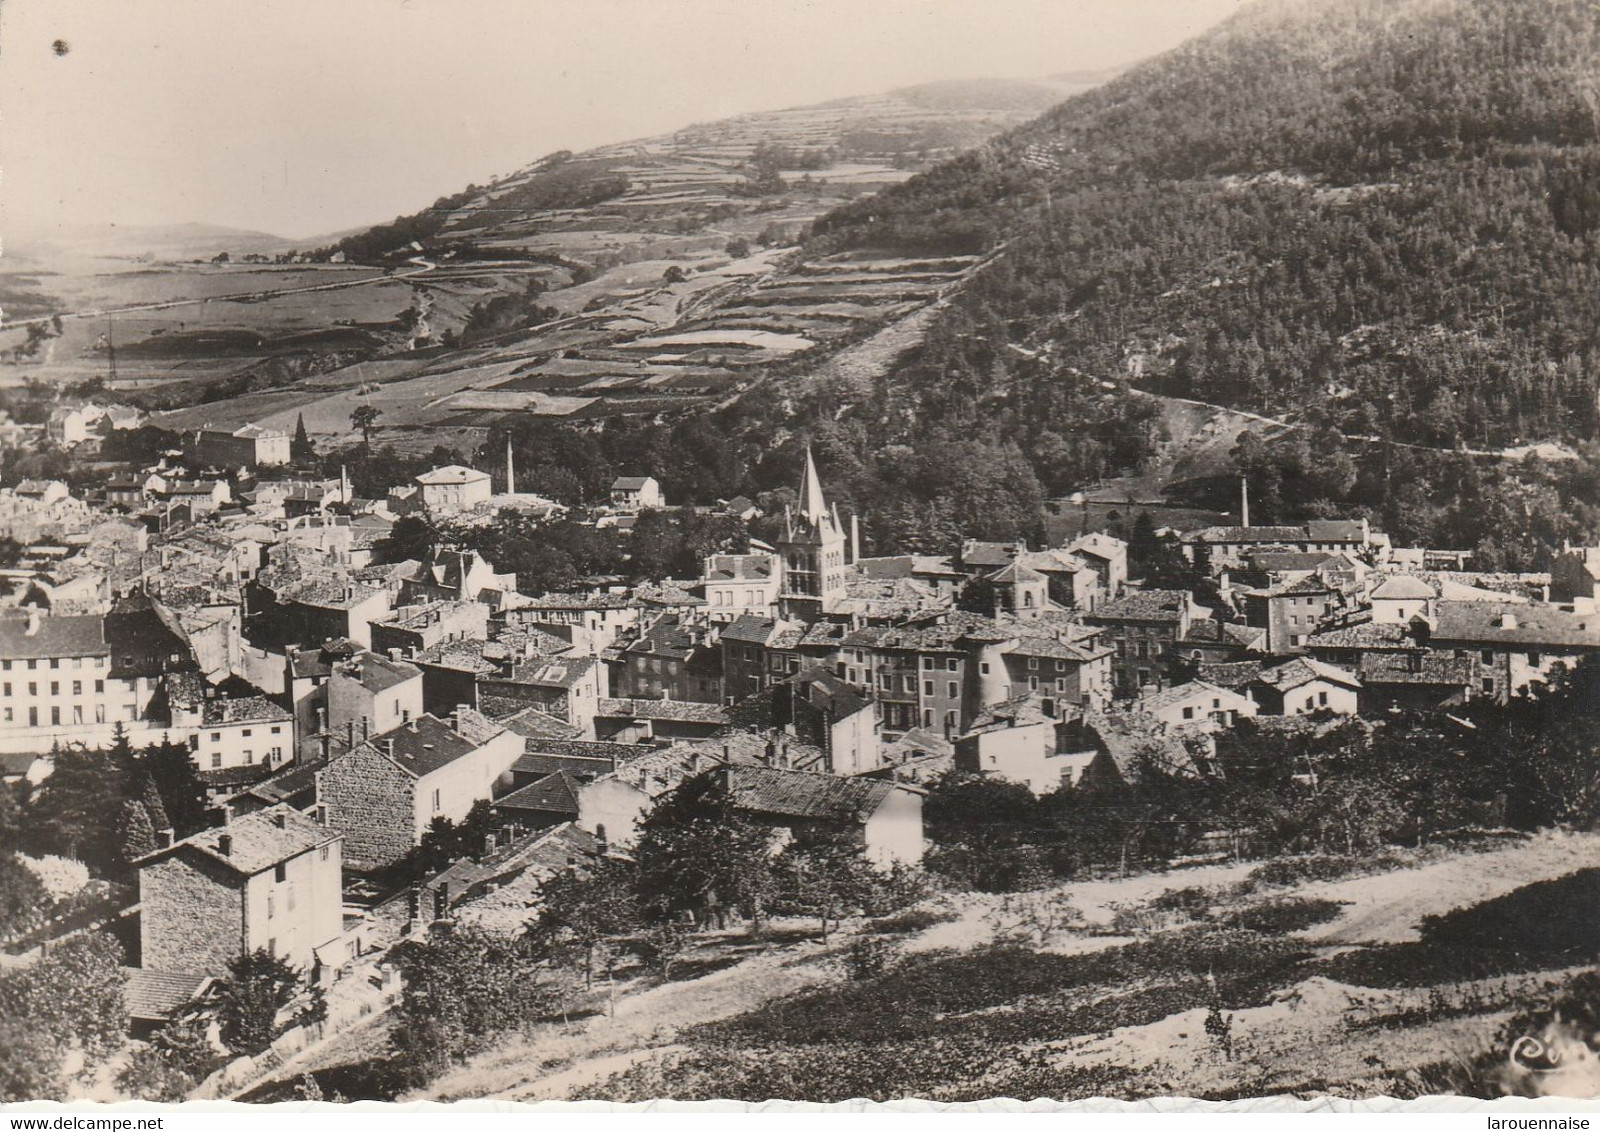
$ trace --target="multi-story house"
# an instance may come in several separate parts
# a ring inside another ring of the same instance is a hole
[[[763,553],[713,555],[707,558],[701,581],[708,615],[715,621],[730,621],[747,614],[771,616],[775,613],[781,585],[781,562],[775,555]]]
[[[323,719],[324,753],[340,753],[356,743],[406,724],[424,713],[423,675],[417,666],[399,658],[370,651],[362,651],[335,659],[329,666],[328,678],[324,688],[326,712]]]
[[[597,658],[561,656],[534,660],[527,663],[509,663],[496,672],[479,676],[477,682],[480,705],[493,707],[497,716],[503,708],[534,707],[577,728],[585,739],[594,739],[595,719],[600,701],[609,695],[607,667]]]
[[[1163,686],[1173,679],[1178,642],[1188,636],[1192,621],[1203,615],[1186,590],[1147,590],[1132,593],[1104,604],[1085,616],[1085,623],[1105,629],[1103,640],[1112,650],[1111,667],[1115,690],[1118,695],[1129,696],[1150,685]]]
[[[430,515],[436,517],[449,517],[488,503],[492,494],[492,480],[488,473],[458,465],[450,465],[430,470],[415,477],[413,481],[419,490],[421,507]]]
[[[1266,630],[1265,651],[1274,655],[1297,655],[1305,652],[1308,639],[1344,604],[1342,592],[1323,582],[1317,575],[1310,575],[1295,582],[1262,590],[1245,591],[1244,605],[1247,624]]]
[[[166,675],[198,671],[193,651],[177,618],[165,607],[141,592],[120,599],[107,614],[54,616],[33,609],[0,615],[0,750],[43,752],[70,742],[102,747],[113,742],[118,725],[136,742],[154,742],[170,723],[155,696]]]
[[[812,669],[788,678],[775,686],[775,723],[804,742],[820,749],[825,755],[825,769],[832,774],[853,775],[876,769],[882,764],[881,727],[875,706],[871,699],[824,670]]]
[[[284,465],[291,463],[291,438],[286,431],[268,428],[252,423],[233,430],[213,428],[201,428],[185,443],[185,458],[198,465],[225,468],[273,466]]]
[[[800,623],[747,614],[726,625],[719,635],[718,644],[721,651],[724,698],[733,704],[801,670],[801,657],[797,647],[806,630]]]
[[[189,729],[189,745],[191,760],[198,772],[230,771],[246,767],[257,767],[265,774],[294,758],[296,749],[293,715],[281,706],[261,696],[235,698],[206,697],[197,705],[180,713],[175,704],[173,714],[173,727]]]
[[[488,605],[472,600],[438,600],[401,605],[383,619],[372,623],[372,648],[380,653],[396,648],[406,655],[432,648],[438,644],[461,640],[487,640],[490,610]]]
[[[1251,556],[1270,548],[1290,551],[1340,553],[1356,557],[1384,557],[1389,547],[1387,536],[1371,530],[1368,520],[1330,520],[1312,520],[1300,526],[1213,526],[1187,532],[1180,537],[1180,548],[1187,561],[1196,562],[1204,559],[1212,572],[1238,568],[1247,564]]]
[[[417,845],[437,817],[460,823],[477,801],[491,798],[499,781],[509,784],[511,767],[524,752],[523,737],[471,710],[460,707],[447,720],[426,714],[333,757],[317,776],[318,813],[329,828],[344,835],[347,860],[354,868],[368,870],[392,864]]]
[[[138,859],[141,965],[144,970],[223,975],[230,960],[261,948],[319,979],[351,957],[344,939],[341,836],[288,805],[276,805],[200,832]]]
[[[507,615],[508,624],[516,626],[535,626],[566,635],[577,651],[594,655],[613,644],[619,634],[639,624],[641,613],[640,604],[627,594],[608,592],[585,593],[548,593],[528,601]]]
[[[498,573],[475,551],[450,547],[435,547],[413,572],[401,577],[399,601],[404,605],[426,602],[483,602],[497,609],[504,603],[505,596],[516,591],[516,574]]]
[[[643,629],[635,639],[615,646],[615,654],[609,654],[612,670],[610,685],[618,698],[662,698],[709,703],[723,702],[722,661],[717,642],[721,627],[715,623],[677,614],[664,614]]]
[[[1600,652],[1600,612],[1575,613],[1552,604],[1439,600],[1432,623],[1418,623],[1416,631],[1429,652],[1475,662],[1477,685],[1473,693],[1503,703],[1533,686],[1544,683],[1557,666],[1573,667],[1584,658]]]
[[[615,479],[610,488],[610,506],[622,511],[635,512],[665,507],[665,501],[659,482],[652,476],[624,476]]]

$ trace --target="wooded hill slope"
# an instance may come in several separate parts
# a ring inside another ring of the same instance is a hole
[[[904,411],[947,428],[996,428],[1038,459],[1042,435],[1067,438],[1066,459],[1084,464],[1073,389],[1089,378],[1129,377],[1153,390],[1271,412],[1322,412],[1343,431],[1472,446],[1593,437],[1600,414],[1600,8],[1578,0],[1268,0],[1204,36],[906,183],[836,210],[815,224],[812,249],[876,248],[910,254],[1005,252],[943,317],[896,391]]]

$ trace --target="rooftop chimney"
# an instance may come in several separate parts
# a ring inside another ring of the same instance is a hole
[[[29,607],[25,635],[31,637],[36,636],[41,627],[41,621],[37,607]]]
[[[277,829],[282,829],[286,828],[286,816],[282,811],[272,814],[272,823]]]
[[[217,850],[219,854],[226,857],[231,855],[232,839],[230,834],[224,833],[219,836],[217,843]]]
[[[385,754],[391,757],[394,753],[394,740],[391,738],[384,738],[381,742]]]

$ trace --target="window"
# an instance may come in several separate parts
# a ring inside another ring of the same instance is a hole
[[[95,707],[95,722],[102,724],[106,722],[106,709],[104,704],[97,704]]]
[[[934,665],[934,660],[930,657],[922,657],[922,667],[925,669],[931,669]]]
[[[269,920],[275,917],[276,901],[274,894],[268,894],[267,899],[267,917]]]
[[[211,732],[211,742],[216,743],[220,742],[222,737],[220,732]]]
[[[60,694],[60,685],[59,681],[50,681],[50,695],[55,696]]]
[[[94,690],[96,694],[104,694],[104,680],[96,680],[94,683]]]
[[[72,695],[77,696],[82,694],[82,682],[77,680],[72,682]]]
[[[253,751],[249,749],[246,749],[242,752],[245,765],[253,765]]]
[[[914,693],[916,684],[915,678],[910,675],[903,676],[903,690],[908,693]]]
[[[1182,709],[1182,716],[1184,720],[1192,720],[1194,717],[1194,713],[1195,709],[1191,706],[1187,706]]]
[[[29,726],[38,726],[38,708],[30,706],[28,710],[29,718]]]
[[[37,666],[37,661],[33,659],[29,659],[27,662],[27,668],[30,670],[35,670]]]
[[[1029,670],[1037,670],[1039,666],[1039,661],[1037,657],[1029,657],[1027,661],[1027,666]]]
[[[1537,652],[1529,652],[1527,662],[1530,666],[1537,667],[1541,665],[1542,661],[1541,654]]]
[[[81,725],[84,721],[83,714],[83,708],[81,704],[76,704],[71,707],[72,715],[72,723]]]
[[[989,675],[991,670],[991,666],[989,662],[982,662],[980,666],[981,673],[984,675]]]
[[[946,661],[946,666],[947,670],[952,672],[957,671],[958,665],[957,659],[953,658],[948,658]]]
[[[252,730],[247,728],[242,730],[241,737],[246,738],[250,738],[252,734]]]
[[[61,717],[60,708],[54,706],[50,709],[51,713],[51,722],[52,726],[58,726],[61,721]]]
[[[434,812],[440,811],[441,805],[440,790],[436,788],[432,794],[432,808]]]
[[[1310,711],[1314,709],[1314,697],[1308,696],[1305,701],[1305,710]]]
[[[329,846],[325,845],[319,848],[319,857],[320,861],[325,862],[329,860]]]
[[[50,658],[50,669],[59,669],[60,665],[60,658]]]
[[[1491,695],[1494,693],[1494,680],[1491,678],[1484,678],[1481,682],[1482,691],[1484,694]]]
[[[948,698],[956,698],[959,694],[959,686],[957,682],[950,680],[947,684],[947,692]]]
[[[934,681],[928,680],[924,682],[924,687],[923,694],[927,697],[933,697],[935,693],[934,690]]]
[[[276,954],[276,942],[275,938],[270,938],[267,942],[267,950],[269,954],[275,956]]]
[[[1055,663],[1056,672],[1062,672],[1066,671],[1067,667],[1066,661],[1058,658]]]
[[[1319,706],[1327,706],[1329,701],[1328,692],[1322,690],[1318,695]]]
[[[1494,664],[1494,654],[1492,650],[1482,650],[1481,655],[1482,664],[1489,665]]]
[[[1030,691],[1035,692],[1039,691],[1039,678],[1036,676],[1029,676],[1029,683]]]
[[[279,735],[281,732],[281,726],[272,726],[269,732],[273,735]]]
[[[211,769],[220,769],[222,766],[222,752],[212,752],[211,757]]]

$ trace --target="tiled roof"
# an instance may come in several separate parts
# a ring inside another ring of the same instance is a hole
[[[814,707],[830,712],[836,719],[842,719],[871,707],[871,701],[864,697],[851,686],[824,669],[812,668],[789,677],[787,682]]]
[[[476,751],[505,729],[477,712],[468,710],[460,713],[460,731],[431,714],[425,714],[406,724],[375,737],[358,747],[384,754],[398,767],[419,778],[438,770]],[[387,744],[392,741],[392,753],[387,751]]]
[[[1019,562],[1014,561],[989,576],[989,581],[1001,584],[1018,584],[1040,583],[1046,581],[1045,576],[1034,569]]]
[[[627,762],[654,752],[657,748],[649,744],[637,744],[587,740],[526,737],[525,742],[526,756],[549,756],[565,758],[605,759],[620,763]]]
[[[721,724],[727,723],[727,710],[720,705],[678,700],[650,699],[621,699],[610,698],[600,700],[597,714],[605,717]]]
[[[722,771],[733,806],[743,811],[781,817],[863,823],[899,788],[892,782],[755,766],[733,765]]]
[[[502,677],[504,682],[549,688],[569,689],[581,683],[600,662],[592,657],[564,657],[553,659],[542,659],[534,663],[514,665],[510,675]]]
[[[336,666],[339,675],[358,681],[369,691],[378,693],[421,677],[421,670],[414,665],[402,660],[397,660],[372,652],[365,652]]]
[[[1208,618],[1192,621],[1188,630],[1180,640],[1179,644],[1218,644],[1237,645],[1247,648],[1255,648],[1263,645],[1266,634],[1266,628],[1216,620]]]
[[[1182,590],[1148,590],[1131,593],[1117,600],[1107,603],[1087,616],[1092,621],[1113,621],[1128,620],[1151,621],[1176,621],[1181,618],[1183,609],[1191,602],[1190,593]]]
[[[564,770],[558,770],[548,776],[512,792],[492,803],[497,809],[526,810],[561,814],[569,818],[576,818],[579,811],[578,798],[579,782]]]
[[[207,726],[264,722],[284,722],[292,720],[292,715],[279,705],[260,695],[240,698],[222,698],[206,700],[203,715],[203,723]]]
[[[1305,528],[1296,526],[1213,526],[1182,533],[1181,542],[1212,542],[1234,544],[1292,543],[1310,541]]]
[[[522,706],[517,712],[500,718],[499,722],[509,730],[530,740],[549,739],[575,739],[582,733],[579,729],[537,707]]]
[[[1006,655],[1032,656],[1086,662],[1101,656],[1110,655],[1111,650],[1104,648],[1089,648],[1047,637],[1025,636],[1019,638],[1016,644],[1005,649]]]
[[[214,980],[212,974],[158,971],[139,968],[124,969],[127,977],[123,992],[126,1009],[130,1018],[142,1021],[162,1021],[170,1019],[180,1008],[200,997]]]
[[[1441,601],[1437,603],[1432,638],[1436,641],[1457,641],[1478,646],[1513,645],[1600,649],[1600,613],[1571,613],[1556,606],[1533,603]]]
[[[625,609],[637,603],[628,595],[605,592],[593,593],[576,593],[550,592],[528,601],[524,607],[528,609],[571,610],[577,609],[594,610]]]
[[[1438,685],[1467,688],[1476,687],[1477,671],[1475,658],[1462,658],[1436,653],[1418,651],[1409,653],[1366,653],[1360,657],[1357,668],[1358,677],[1367,687],[1393,684]]]
[[[1264,662],[1251,660],[1223,663],[1200,664],[1197,673],[1197,680],[1219,687],[1235,690],[1242,688],[1256,681],[1264,669]]]
[[[1306,658],[1296,658],[1285,663],[1263,671],[1260,676],[1260,681],[1285,693],[1316,680],[1320,680],[1358,689],[1361,681],[1350,672],[1324,663]]]
[[[17,659],[109,655],[110,649],[105,640],[103,618],[96,615],[62,616],[41,615],[34,633],[28,633],[29,615],[12,613],[0,616],[0,658]]]
[[[722,629],[719,639],[724,642],[767,645],[782,623],[774,619],[746,613],[741,615]]]
[[[1364,621],[1336,628],[1322,630],[1310,635],[1305,643],[1312,649],[1406,650],[1416,645],[1407,625],[1397,623]]]
[[[773,556],[765,554],[747,554],[743,555],[714,555],[708,561],[705,578],[706,582],[747,581],[761,582],[770,580],[774,576],[776,560]]]
[[[135,864],[143,865],[179,852],[196,851],[248,877],[317,847],[339,840],[340,836],[289,805],[278,805],[236,819],[224,826],[209,828],[139,859]],[[224,836],[231,842],[225,854],[222,850]]]
[[[1002,729],[1051,722],[1052,718],[1044,712],[1036,695],[1026,693],[1006,701],[986,707],[973,719],[967,729],[969,733],[985,730]]]
[[[1421,578],[1409,575],[1395,575],[1386,579],[1371,592],[1370,597],[1374,600],[1407,600],[1432,599],[1437,596],[1435,589]]]
[[[448,465],[443,467],[432,469],[413,478],[418,485],[428,486],[458,485],[483,481],[490,479],[487,473],[459,465]]]
[[[642,490],[654,477],[622,476],[615,479],[611,486],[611,490]]]
[[[1136,709],[1152,715],[1159,711],[1185,703],[1196,698],[1213,697],[1218,693],[1232,697],[1237,697],[1237,693],[1197,680],[1159,690],[1137,700]]]

